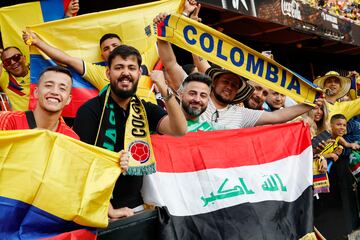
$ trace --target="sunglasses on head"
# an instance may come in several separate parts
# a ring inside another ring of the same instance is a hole
[[[21,54],[17,54],[13,55],[13,56],[3,60],[3,62],[2,60],[4,66],[6,67],[10,66],[12,61],[16,62],[15,63],[19,62],[22,56]]]

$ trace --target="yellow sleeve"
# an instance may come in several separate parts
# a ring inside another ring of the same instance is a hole
[[[7,71],[3,68],[2,67],[2,72],[0,74],[1,74],[0,79],[0,88],[4,89],[3,90],[3,91],[7,88],[8,80],[8,75]]]
[[[102,89],[107,85],[109,84],[109,80],[107,79],[106,72],[107,67],[94,64],[90,63],[84,61],[85,72],[83,76],[84,79],[90,83],[100,91]]]
[[[360,114],[360,98],[358,98],[358,99],[350,101],[340,102],[336,102],[334,105],[327,103],[327,107],[328,107],[330,113],[329,116],[329,120],[333,115],[338,114],[342,114],[349,120],[353,117]]]

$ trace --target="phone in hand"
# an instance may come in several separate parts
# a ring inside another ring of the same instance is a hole
[[[326,141],[331,138],[331,134],[327,131],[324,131],[319,134],[320,135],[315,136],[312,140],[312,146],[314,149],[317,148],[322,141]]]

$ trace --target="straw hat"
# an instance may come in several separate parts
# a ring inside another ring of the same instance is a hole
[[[344,96],[349,92],[351,85],[351,81],[349,78],[341,76],[340,75],[338,72],[334,71],[329,71],[322,77],[320,77],[314,80],[314,84],[318,85],[321,89],[325,89],[324,84],[327,79],[331,77],[335,77],[339,79],[340,81],[341,87],[339,91],[336,95],[336,99],[338,99]]]
[[[253,86],[249,85],[246,80],[243,79],[243,78],[236,74],[228,70],[217,67],[210,67],[210,68],[206,70],[206,74],[210,76],[213,81],[219,76],[223,74],[227,74],[230,73],[235,75],[240,81],[240,86],[238,91],[235,97],[232,102],[234,104],[236,104],[242,102],[251,96],[254,91],[255,90]]]

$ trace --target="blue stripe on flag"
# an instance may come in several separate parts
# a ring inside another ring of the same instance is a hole
[[[34,239],[52,237],[62,233],[79,229],[86,229],[96,234],[96,229],[79,225],[71,221],[67,221],[31,205],[17,200],[0,196],[0,239]],[[65,207],[67,206],[59,206],[59,208]]]
[[[64,18],[64,4],[63,0],[42,0],[40,1],[42,12],[44,22],[46,22],[60,19]]]
[[[46,68],[50,66],[57,65],[52,60],[48,60],[44,59],[41,55],[31,54],[30,57],[30,63],[31,61],[30,69],[31,67],[30,76],[30,80],[31,84],[37,84],[40,75],[42,71]],[[70,71],[73,77],[73,88],[83,88],[91,90],[95,90],[97,89],[88,82],[81,77],[77,72],[70,68],[68,68]]]

